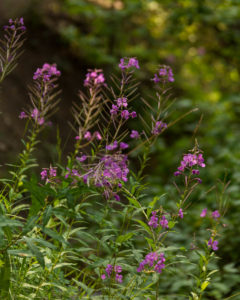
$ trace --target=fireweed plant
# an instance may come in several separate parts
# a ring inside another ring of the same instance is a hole
[[[23,141],[24,149],[19,155],[17,163],[9,165],[11,177],[2,180],[0,211],[0,287],[1,299],[192,299],[201,299],[212,279],[212,275],[218,270],[209,268],[210,261],[214,259],[221,244],[220,235],[224,205],[212,211],[206,207],[199,213],[198,220],[206,228],[205,240],[196,240],[187,248],[177,244],[172,237],[179,233],[178,224],[183,224],[189,212],[191,194],[202,185],[201,170],[206,167],[203,152],[196,142],[192,150],[184,154],[173,176],[178,195],[174,206],[171,211],[162,204],[162,196],[158,195],[149,200],[147,193],[148,186],[144,171],[149,159],[152,147],[161,134],[192,111],[188,112],[177,120],[170,120],[169,110],[171,106],[168,93],[174,80],[174,74],[169,66],[161,65],[151,81],[156,91],[156,104],[152,106],[144,99],[141,113],[134,110],[132,104],[134,100],[140,98],[137,90],[138,84],[134,78],[140,67],[137,58],[121,58],[119,65],[120,76],[112,75],[108,83],[101,69],[88,70],[84,84],[84,91],[79,91],[79,102],[72,105],[73,120],[70,124],[75,133],[73,148],[66,161],[42,167],[37,175],[30,170],[38,165],[33,153],[40,141],[39,133],[51,124],[51,116],[56,110],[59,99],[58,79],[61,74],[56,65],[46,63],[35,71],[29,90],[30,105],[19,113],[19,118],[27,124]],[[4,36],[0,52],[1,82],[12,70],[16,63],[23,42],[22,37],[26,29],[22,18],[10,21],[4,28]],[[175,270],[186,264],[191,264],[195,266],[191,274],[181,273],[193,284],[177,294],[172,294],[162,288],[162,284]],[[140,166],[138,171],[134,172],[131,167],[131,159],[136,155],[140,157]],[[137,117],[142,120],[143,126],[139,131],[134,126],[134,121]],[[193,252],[198,259],[198,267],[191,261]],[[61,150],[61,140],[58,136],[58,149]]]

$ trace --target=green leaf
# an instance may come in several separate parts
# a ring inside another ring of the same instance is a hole
[[[135,221],[139,223],[142,227],[142,228],[146,229],[144,230],[147,231],[151,236],[152,234],[151,230],[147,224],[140,220],[134,219]]]
[[[45,210],[43,214],[43,226],[45,227],[47,224],[52,214],[52,207],[50,204]]]
[[[127,233],[128,234],[118,236],[117,241],[116,239],[116,243],[122,243],[132,238],[132,236],[136,233],[132,232],[131,232]]]
[[[0,268],[0,295],[2,296],[1,299],[7,299],[3,297],[8,294],[8,292],[10,284],[10,274],[11,276],[10,262],[8,253],[5,252],[3,255],[2,260],[4,264],[4,267]]]
[[[201,291],[204,291],[210,283],[209,281],[204,281],[201,285]]]
[[[42,267],[43,268],[45,268],[45,263],[43,255],[39,250],[37,246],[34,244],[32,239],[30,238],[25,237],[24,239],[26,242],[29,248],[32,253],[36,258],[39,263]]]

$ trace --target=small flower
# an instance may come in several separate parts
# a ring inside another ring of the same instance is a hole
[[[113,104],[112,106],[112,110],[111,108],[110,113],[112,116],[117,115],[119,107],[118,109],[118,106]]]
[[[80,140],[80,136],[76,136],[75,138],[76,140]]]
[[[85,155],[80,156],[82,157],[76,157],[76,159],[80,162],[82,162],[86,160],[87,158],[87,156]]]
[[[49,171],[49,175],[52,177],[56,177],[57,173],[57,172],[56,168],[54,168],[50,167]]]
[[[41,176],[41,180],[45,180],[46,179],[48,175],[47,170],[45,167],[40,174]]]
[[[162,122],[163,121],[157,121],[155,124],[155,125],[152,131],[152,134],[157,135],[161,133],[164,128],[167,128],[167,124]]]
[[[159,224],[158,223],[158,217],[156,216],[157,212],[155,210],[154,212],[153,210],[152,215],[149,222],[148,221],[148,225],[154,228],[157,228]]]
[[[174,171],[174,176],[178,176],[182,174],[180,171],[176,171],[175,173]]]
[[[154,78],[152,80],[156,83],[160,82],[160,81],[165,83],[166,82],[174,82],[173,72],[172,71],[171,67],[167,66],[163,65],[165,66],[161,66],[160,69],[159,69],[157,74],[154,74]]]
[[[199,170],[197,169],[193,169],[192,172],[193,175],[199,175]]]
[[[43,125],[45,121],[43,117],[39,117],[41,118],[38,118],[37,122],[39,125]]]
[[[22,111],[19,116],[20,119],[28,118],[28,115],[23,111]]]
[[[132,118],[136,118],[137,117],[137,113],[134,111],[130,113],[130,114]]]
[[[103,74],[101,69],[95,69],[93,70],[89,69],[87,75],[86,73],[86,77],[84,81],[84,86],[91,87],[99,87],[103,85],[105,86],[106,85],[105,82],[104,74]]]
[[[217,248],[218,244],[218,241],[216,240],[214,241],[211,237],[208,242],[208,247],[212,248],[213,251],[217,251],[218,250],[218,246]]]
[[[123,110],[121,113],[121,117],[127,120],[128,119],[129,119],[130,114],[128,110]]]
[[[105,270],[108,276],[109,277],[110,277],[113,270],[113,266],[110,264],[108,264]]]
[[[139,67],[139,63],[137,59],[135,58],[121,58],[120,61],[119,68],[123,70],[127,69],[131,67],[135,67],[137,69],[141,68]]]
[[[121,273],[122,271],[122,267],[118,265],[117,264],[114,268],[114,271],[117,273]]]
[[[121,142],[120,143],[120,149],[127,149],[129,146],[127,143]]]
[[[115,276],[117,282],[122,283],[122,275],[118,274],[116,274],[116,278]]]
[[[216,210],[212,212],[212,218],[216,219],[215,220],[219,218],[220,218],[220,214],[218,210]]]
[[[204,208],[201,213],[200,216],[202,218],[204,218],[206,216],[207,212],[207,208]]]
[[[168,228],[168,221],[165,216],[162,216],[162,217],[159,223],[162,227],[163,228]]]
[[[89,141],[91,140],[92,136],[90,132],[91,131],[87,131],[84,135],[84,138]]]
[[[104,274],[102,274],[101,277],[102,280],[105,280],[106,279],[106,275]]]
[[[178,214],[179,217],[182,218],[183,218],[183,211],[180,207]]]
[[[120,201],[121,199],[119,195],[118,194],[114,194],[114,199],[115,197],[116,201]]]
[[[106,146],[106,150],[111,150],[109,151],[114,150],[118,147],[118,145],[117,141],[114,141],[113,144],[111,144]]]
[[[128,106],[127,99],[128,98],[123,97],[122,98],[118,98],[117,101],[117,106],[120,107],[127,107]]]
[[[130,136],[132,139],[138,139],[140,136],[138,132],[139,131],[133,130],[132,129]]]
[[[97,140],[102,140],[102,138],[101,134],[97,131],[93,134],[96,136]]]

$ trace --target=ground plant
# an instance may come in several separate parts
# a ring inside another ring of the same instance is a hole
[[[204,206],[198,213],[195,221],[200,224],[201,234],[195,233],[192,240],[182,242],[181,231],[194,206],[194,200],[201,190],[201,171],[208,168],[203,151],[197,140],[197,127],[193,133],[194,137],[192,147],[187,153],[183,152],[172,176],[172,189],[162,194],[155,194],[148,179],[148,163],[157,140],[173,126],[178,126],[180,120],[195,112],[194,108],[175,119],[171,119],[174,103],[171,97],[174,75],[170,66],[159,64],[150,80],[155,93],[155,99],[143,99],[138,91],[139,82],[134,78],[141,66],[136,57],[123,57],[118,64],[119,72],[106,78],[101,68],[88,70],[82,88],[79,92],[79,101],[71,107],[73,119],[69,121],[70,128],[75,132],[75,138],[69,141],[73,150],[66,158],[62,156],[63,141],[58,131],[56,144],[57,158],[46,166],[39,166],[35,154],[36,149],[41,148],[41,132],[51,125],[51,117],[57,111],[60,95],[58,78],[62,75],[56,64],[44,63],[33,75],[32,83],[29,87],[29,105],[19,113],[19,117],[26,125],[22,140],[23,148],[16,161],[9,164],[9,177],[1,179],[0,210],[0,299],[166,299],[207,299],[208,291],[215,279],[215,275],[219,272],[216,262],[219,258],[217,253],[225,227],[223,220],[226,212],[225,194],[229,183],[220,182],[216,203],[211,207]],[[0,86],[15,67],[21,53],[26,29],[23,18],[10,21],[3,29],[0,50]],[[134,110],[135,101],[141,103],[139,111]],[[135,129],[135,119],[141,120]],[[168,287],[175,284],[175,292]]]

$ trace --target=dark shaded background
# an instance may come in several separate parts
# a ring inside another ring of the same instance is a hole
[[[21,148],[21,139],[24,128],[24,122],[18,119],[19,112],[28,105],[27,86],[31,82],[34,71],[45,62],[57,63],[62,72],[60,83],[62,91],[62,99],[59,111],[53,118],[53,126],[44,133],[42,138],[46,142],[40,144],[38,153],[40,165],[45,166],[56,159],[56,130],[59,125],[64,146],[64,156],[72,149],[73,134],[67,122],[71,119],[70,109],[72,101],[77,101],[77,91],[81,87],[87,69],[92,67],[103,68],[107,78],[112,70],[116,70],[120,57],[129,56],[137,56],[140,62],[141,69],[137,76],[143,83],[140,88],[144,97],[153,93],[150,79],[159,64],[170,64],[174,72],[176,80],[174,84],[173,97],[177,99],[170,120],[197,106],[199,111],[192,114],[168,130],[155,146],[150,163],[151,176],[147,179],[153,186],[155,195],[165,192],[174,193],[172,185],[173,175],[183,153],[195,146],[192,136],[202,114],[203,119],[197,135],[198,141],[206,159],[207,166],[203,173],[203,190],[207,191],[221,182],[231,181],[227,192],[228,208],[224,221],[227,225],[219,239],[220,243],[219,256],[223,258],[218,263],[221,271],[214,276],[214,282],[208,290],[208,299],[222,299],[239,291],[240,281],[239,271],[240,263],[239,249],[240,239],[239,217],[240,209],[240,136],[239,132],[240,96],[239,78],[240,56],[240,3],[236,0],[164,0],[160,1],[142,0],[88,0],[31,0],[0,0],[0,21],[3,26],[8,19],[23,16],[28,30],[24,53],[16,70],[3,83],[1,93],[1,124],[0,139],[1,171],[4,175],[6,171],[5,163],[14,161],[17,153]],[[193,215],[186,215],[186,227],[182,229],[182,244],[191,240],[195,231],[199,231],[201,224],[195,221],[202,208],[218,209],[218,198],[215,187],[211,193],[203,193],[194,198]],[[170,285],[166,282],[166,288],[175,292],[184,288],[188,284],[183,280]],[[142,104],[136,103],[136,109]]]

